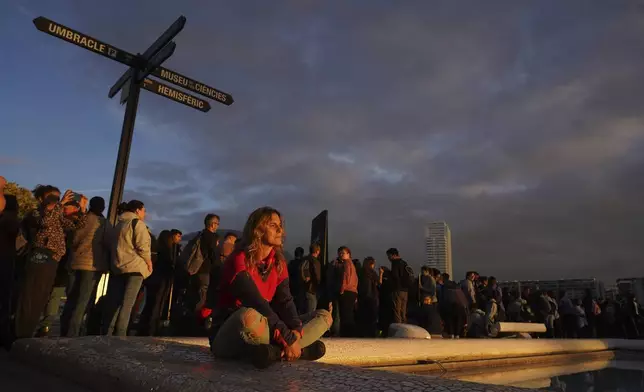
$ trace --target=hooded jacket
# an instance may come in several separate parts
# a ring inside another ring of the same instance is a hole
[[[73,232],[69,251],[70,255],[69,264],[72,270],[107,272],[109,268],[109,259],[111,232],[111,225],[102,215],[98,215],[90,211],[87,215],[85,225]]]
[[[119,217],[119,221],[115,228],[115,236],[112,246],[113,261],[112,269],[116,274],[134,273],[138,273],[142,275],[144,279],[150,276],[151,272],[149,270],[146,261],[151,261],[151,237],[148,228],[138,217],[134,212],[125,212]],[[133,231],[132,222],[136,218],[138,221]]]

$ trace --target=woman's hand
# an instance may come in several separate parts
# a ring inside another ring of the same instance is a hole
[[[300,340],[299,334],[297,334],[297,340],[292,344],[284,349],[283,354],[284,354],[284,358],[288,361],[294,361],[300,358],[300,357],[302,353],[302,349],[299,342]]]
[[[65,205],[74,200],[74,195],[73,191],[69,190],[66,190],[60,202],[60,204],[64,206]]]
[[[81,195],[80,202],[79,201],[80,209],[80,210],[82,213],[86,212],[87,204],[88,206],[88,198],[83,195]]]

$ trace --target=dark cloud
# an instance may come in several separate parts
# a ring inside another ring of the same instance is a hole
[[[509,1],[407,2],[399,4],[372,0],[363,2],[232,2],[215,1],[188,3],[142,1],[135,4],[71,2],[79,27],[126,48],[142,50],[181,12],[189,18],[170,67],[232,93],[237,101],[231,108],[215,104],[207,116],[149,107],[145,115],[158,123],[181,122],[183,138],[190,140],[190,156],[182,162],[173,159],[132,168],[131,175],[165,190],[142,188],[131,194],[147,202],[157,225],[196,229],[214,204],[226,227],[240,228],[252,208],[271,204],[286,213],[289,247],[305,244],[310,234],[310,221],[321,209],[329,209],[331,246],[349,245],[359,258],[370,254],[383,261],[386,248],[396,246],[417,266],[424,260],[423,225],[431,220],[446,220],[452,229],[456,275],[471,269],[509,279],[599,276],[607,279],[644,273],[642,262],[643,171],[644,121],[641,113],[644,52],[644,12],[632,2],[544,1],[525,3]],[[100,58],[87,66],[89,73],[105,75],[108,66]]]

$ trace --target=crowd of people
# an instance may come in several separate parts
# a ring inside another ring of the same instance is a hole
[[[17,198],[2,194],[6,181],[0,176],[0,336],[7,347],[16,339],[48,335],[63,297],[67,297],[60,318],[60,335],[73,337],[88,333],[123,336],[164,334],[209,336],[213,353],[222,357],[250,357],[258,367],[265,367],[277,359],[316,359],[324,355],[323,335],[350,337],[387,337],[391,323],[413,323],[425,328],[430,335],[451,338],[497,336],[500,321],[535,322],[546,324],[546,337],[639,337],[640,308],[633,296],[623,302],[596,300],[589,291],[583,300],[573,300],[568,293],[553,293],[525,288],[520,292],[501,288],[494,277],[486,278],[471,270],[459,284],[447,274],[425,265],[417,276],[395,247],[384,252],[389,262],[376,268],[375,258],[354,259],[348,246],[339,247],[336,258],[327,263],[320,259],[321,244],[311,243],[308,254],[299,246],[292,261],[284,260],[282,215],[270,207],[259,208],[250,215],[241,236],[231,232],[219,237],[220,216],[211,213],[204,217],[204,228],[182,249],[181,230],[162,230],[156,238],[145,225],[146,204],[134,199],[119,206],[118,221],[114,226],[104,217],[105,201],[98,196],[91,199],[70,190],[61,195],[60,189],[50,185],[38,185],[32,192],[39,205],[19,220]],[[106,272],[110,274],[107,294],[94,302],[99,282]]]
[[[52,321],[57,318],[61,299],[66,297],[60,320],[60,335],[70,337],[91,334],[125,336],[134,333],[140,335],[156,335],[167,320],[175,334],[210,334],[213,355],[226,358],[249,358],[257,367],[265,367],[278,360],[319,359],[325,352],[325,346],[319,339],[331,326],[331,315],[327,310],[317,309],[307,314],[298,314],[289,288],[287,264],[282,251],[283,236],[282,219],[278,211],[268,207],[258,209],[250,215],[241,237],[231,233],[226,234],[221,242],[217,230],[221,219],[215,214],[208,214],[204,220],[204,229],[181,251],[182,233],[178,230],[164,230],[156,238],[145,224],[146,210],[144,202],[132,200],[119,206],[118,221],[114,226],[104,217],[105,200],[97,196],[89,200],[83,195],[69,190],[62,194],[56,186],[38,185],[32,193],[39,205],[20,219],[18,201],[15,196],[4,194],[5,179],[0,177],[0,338],[7,349],[17,339],[48,335]],[[98,302],[94,301],[100,280],[107,272],[110,276],[107,292]],[[143,293],[145,297],[143,311],[137,315]]]

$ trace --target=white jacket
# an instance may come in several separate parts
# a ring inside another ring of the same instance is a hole
[[[146,279],[151,273],[146,262],[151,260],[151,237],[148,229],[144,222],[140,220],[136,214],[131,212],[125,212],[119,217],[119,221],[115,228],[115,238],[113,242],[113,248],[112,271],[117,274],[134,273],[140,273]],[[132,226],[132,221],[136,219],[138,220],[133,233]]]

